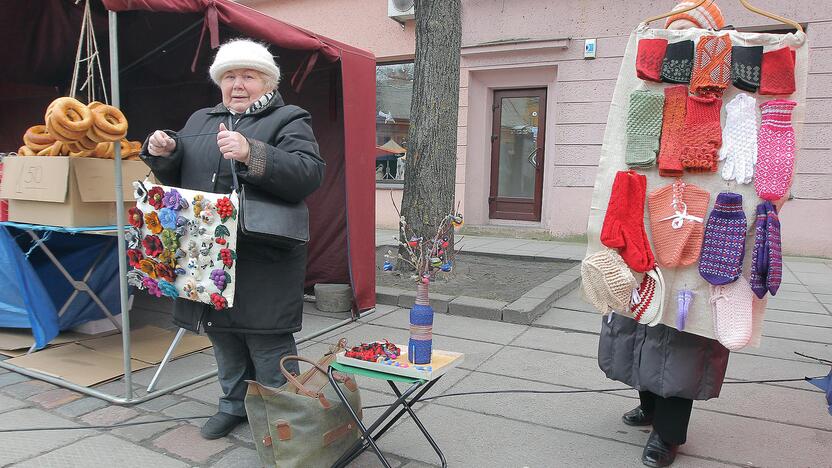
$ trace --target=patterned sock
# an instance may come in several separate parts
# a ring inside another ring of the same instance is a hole
[[[784,47],[774,51],[764,53],[762,57],[761,72],[761,77],[759,91],[760,95],[789,95],[795,92],[795,52],[788,47]]]
[[[750,47],[740,46],[733,46],[732,51],[732,81],[735,87],[752,93],[756,92],[760,85],[761,69],[761,64],[763,52],[763,46],[757,46]]]
[[[694,50],[694,44],[692,40],[688,40],[668,44],[662,65],[661,74],[661,80],[667,83],[676,83],[680,84],[689,82],[693,68]]]
[[[757,136],[756,99],[744,93],[740,93],[726,105],[726,122],[723,132],[723,145],[719,153],[719,160],[726,160],[722,167],[721,176],[726,180],[735,180],[741,184],[750,183],[753,177],[754,163],[757,153]]]
[[[719,95],[726,89],[731,77],[731,41],[727,34],[719,36],[701,36],[696,47],[696,55],[690,83],[691,92],[702,95],[712,94]]]
[[[734,193],[724,192],[718,195],[705,227],[703,244],[699,267],[700,276],[713,285],[722,285],[736,281],[741,276],[745,247],[745,241],[747,225],[742,205],[742,195]]]
[[[687,86],[671,86],[664,88],[664,103],[659,156],[658,161],[659,175],[665,177],[680,177],[684,174],[680,159],[683,130],[684,126],[687,95]]]
[[[635,90],[630,95],[630,100],[627,118],[627,145],[625,157],[625,161],[629,167],[652,167],[655,163],[659,147],[659,140],[662,123],[662,111],[664,103],[664,94],[643,90]]]
[[[646,190],[646,177],[633,171],[619,171],[616,175],[613,185],[600,237],[601,242],[608,247],[618,249],[621,256],[629,267],[634,270],[642,273],[652,269],[655,265],[654,257],[646,233],[644,223],[644,209]]]
[[[767,222],[766,227],[767,231],[766,242],[766,250],[768,254],[768,273],[766,281],[768,290],[772,296],[776,295],[782,280],[782,271],[783,267],[781,245],[780,223],[778,214],[776,208],[770,201],[765,201],[768,205],[767,214]]]
[[[762,299],[765,295],[768,289],[766,283],[768,268],[767,262],[764,257],[766,249],[766,240],[767,232],[766,227],[767,219],[766,204],[771,202],[759,203],[756,209],[755,228],[755,238],[751,268],[751,273],[749,281],[752,290],[758,298]]]
[[[657,82],[661,82],[662,64],[667,46],[667,39],[641,39],[638,43],[636,62],[636,69],[637,75],[640,79]]]
[[[722,100],[716,97],[707,97],[687,96],[685,122],[683,132],[683,146],[680,159],[683,167],[688,170],[717,172],[717,153],[722,143],[720,120],[720,111]]]
[[[756,169],[755,188],[759,197],[765,200],[775,201],[784,197],[787,193],[791,183],[794,166],[795,148],[795,139],[794,130],[791,123],[792,110],[798,104],[794,101],[777,99],[769,101],[760,105],[762,112],[762,121],[758,137],[758,157]]]

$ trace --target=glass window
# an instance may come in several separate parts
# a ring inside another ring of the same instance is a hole
[[[377,145],[376,164],[376,180],[393,183],[403,183],[407,144],[408,130],[410,122],[410,111],[413,89],[414,63],[381,64],[376,67],[376,101],[377,105],[376,124]]]

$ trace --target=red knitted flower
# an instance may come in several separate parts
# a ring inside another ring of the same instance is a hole
[[[152,235],[146,237],[141,241],[145,251],[145,254],[150,257],[155,257],[162,253],[163,249],[163,245],[160,239],[156,235]]]
[[[217,293],[212,293],[210,297],[213,304],[216,310],[221,310],[227,307],[227,300],[221,295]]]
[[[163,279],[170,282],[174,281],[176,277],[174,270],[168,265],[164,263],[157,263],[155,266],[155,271],[158,278]]]
[[[137,268],[139,267],[139,263],[144,257],[140,249],[128,249],[127,252],[128,260],[131,267]]]
[[[128,210],[128,222],[133,226],[139,229],[143,226],[143,213],[138,207],[133,207]]]
[[[161,209],[163,206],[163,201],[164,191],[160,186],[155,186],[148,191],[148,203],[156,209]]]

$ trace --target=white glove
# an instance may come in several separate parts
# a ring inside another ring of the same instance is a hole
[[[758,126],[756,100],[747,94],[740,93],[726,105],[726,122],[723,131],[723,145],[720,151],[719,159],[725,161],[721,173],[722,177],[726,180],[733,180],[741,184],[748,184],[752,182],[757,156],[757,138]]]

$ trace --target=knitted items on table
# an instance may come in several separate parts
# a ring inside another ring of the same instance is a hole
[[[714,334],[718,341],[729,350],[739,350],[748,344],[752,336],[753,322],[752,308],[753,300],[753,293],[747,281],[737,281],[728,284],[710,287]]]
[[[795,51],[787,47],[769,52],[763,53],[761,76],[759,91],[760,95],[789,95],[795,92]]]
[[[701,36],[696,47],[696,55],[690,83],[691,92],[702,95],[712,94],[721,95],[731,80],[731,52],[732,48],[730,36],[726,34],[717,36]]]
[[[685,122],[683,132],[682,149],[680,157],[683,168],[693,171],[716,172],[717,168],[717,153],[722,143],[720,120],[720,111],[722,99],[714,97],[708,97],[688,96],[686,106]]]
[[[659,137],[661,132],[662,118],[662,111],[664,100],[664,94],[643,90],[636,90],[631,93],[627,118],[627,145],[625,157],[625,161],[629,167],[650,167],[654,165],[659,148]]]
[[[638,285],[632,273],[622,258],[614,249],[604,249],[587,256],[581,263],[581,285],[585,298],[600,312],[605,315],[612,310],[620,312],[627,310],[630,303],[633,291]]]
[[[742,204],[742,195],[734,193],[724,192],[719,194],[706,224],[701,257],[699,264],[700,275],[707,281],[713,285],[722,285],[736,281],[741,275],[745,249],[745,241],[747,226]]]
[[[733,46],[732,51],[732,81],[735,87],[750,92],[756,92],[760,85],[761,73],[761,65],[763,50],[763,46],[752,46],[748,47],[742,46]]]
[[[734,180],[740,184],[751,184],[757,159],[757,126],[756,99],[744,93],[740,93],[726,105],[726,122],[723,131],[723,145],[719,153],[719,160],[724,160],[721,173],[724,180]]]
[[[698,260],[701,251],[704,229],[704,222],[710,198],[709,192],[691,184],[686,184],[678,179],[675,183],[662,187],[650,193],[648,197],[648,208],[653,244],[658,263],[664,267],[680,267],[693,264]]]
[[[640,79],[657,82],[661,82],[662,64],[667,46],[667,39],[641,39],[638,43],[636,62],[636,69],[637,75]]]
[[[659,175],[665,177],[680,177],[683,173],[683,168],[680,159],[682,147],[682,138],[684,125],[687,96],[687,87],[680,85],[663,88],[665,96],[658,163]]]
[[[689,83],[693,67],[694,57],[694,44],[692,40],[687,40],[668,44],[662,65],[661,74],[661,81],[668,83]]]
[[[646,190],[646,177],[631,170],[629,171],[620,171],[616,174],[600,236],[600,240],[605,246],[617,249],[628,266],[638,272],[645,272],[652,269],[655,263],[652,251],[646,233],[644,223],[644,209]]]
[[[795,154],[795,134],[791,123],[792,111],[797,104],[795,101],[778,99],[769,101],[761,104],[762,121],[758,136],[758,157],[756,170],[755,187],[757,194],[761,199],[774,201],[779,200],[786,195],[791,184]]]

